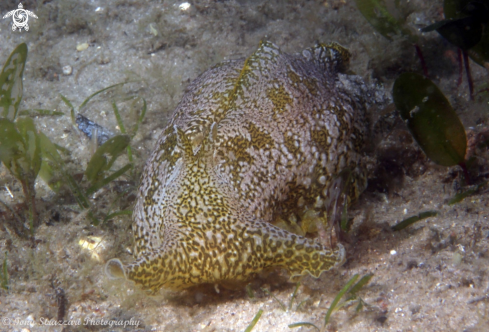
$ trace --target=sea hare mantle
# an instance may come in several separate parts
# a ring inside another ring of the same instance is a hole
[[[276,45],[263,41],[256,52],[246,59],[223,62],[205,72],[189,85],[170,122],[162,134],[144,169],[134,212],[135,262],[124,265],[117,259],[110,260],[105,267],[110,276],[123,276],[146,289],[156,290],[162,287],[180,289],[199,284],[244,280],[266,268],[283,267],[293,276],[309,273],[314,277],[342,262],[345,256],[342,245],[333,250],[317,241],[275,226],[276,220],[293,221],[297,226],[312,210],[319,219],[335,207],[342,193],[350,199],[356,198],[366,185],[362,155],[366,130],[365,112],[369,89],[358,76],[343,74],[348,66],[349,52],[337,44],[320,44],[294,55],[283,53]],[[349,176],[342,176],[347,169]]]

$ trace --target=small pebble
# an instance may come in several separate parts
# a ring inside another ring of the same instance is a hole
[[[67,76],[72,74],[72,70],[73,70],[71,66],[69,65],[65,66],[62,69],[63,74]]]
[[[179,8],[180,10],[185,11],[189,9],[191,5],[189,4],[191,3],[185,2],[181,4],[180,3]]]
[[[76,47],[77,51],[82,51],[86,50],[89,46],[88,43],[80,43],[82,44],[78,44]]]
[[[392,255],[396,255],[397,253],[397,251],[395,250],[391,250],[390,253]]]

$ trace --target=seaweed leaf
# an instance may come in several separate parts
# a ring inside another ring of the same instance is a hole
[[[0,159],[9,171],[19,180],[23,177],[22,167],[18,165],[20,159],[24,158],[25,155],[26,145],[22,136],[18,131],[14,123],[10,120],[6,118],[0,118]]]
[[[409,38],[410,40],[415,41],[416,37],[407,29],[403,27],[399,21],[391,15],[384,4],[384,0],[355,0],[358,9],[367,20],[381,35],[390,40],[392,40],[395,35],[402,35]]]
[[[368,274],[364,276],[349,290],[349,294],[356,295],[356,293],[368,283],[373,276],[373,274]]]
[[[444,14],[446,19],[435,23],[423,29],[423,33],[435,30],[448,41],[461,49],[466,50],[472,59],[481,66],[488,66],[489,56],[489,6],[487,1],[467,0],[445,0],[443,5],[444,9]]]
[[[261,288],[267,295],[272,296],[274,300],[276,300],[278,304],[279,304],[282,309],[282,310],[287,311],[287,308],[284,303],[280,300],[272,293],[267,289],[265,288]]]
[[[40,175],[43,180],[48,184],[53,191],[57,192],[62,185],[66,184],[71,191],[78,205],[83,209],[88,209],[88,216],[94,225],[98,225],[99,221],[90,210],[91,206],[90,202],[86,194],[82,188],[72,175],[66,171],[65,164],[58,151],[65,153],[69,152],[68,150],[58,145],[51,142],[48,137],[41,133],[39,134],[41,145],[42,161]],[[60,176],[56,176],[58,172]]]
[[[122,134],[126,134],[126,130],[121,116],[118,108],[115,102],[113,100],[112,104],[112,108],[113,108],[116,119]],[[127,149],[127,151],[129,162],[133,162],[132,154],[132,150],[130,146],[128,144]]]
[[[119,127],[122,134],[126,134],[126,132],[124,124],[118,108],[115,102],[116,101],[112,101],[112,107],[114,111],[115,116]]]
[[[307,302],[310,298],[308,297],[302,301],[297,305],[296,310],[297,311],[299,311],[302,305],[303,304]]]
[[[5,257],[3,261],[1,272],[1,278],[0,287],[8,291],[9,288],[8,283],[8,279],[7,260],[7,251],[5,251]]]
[[[105,178],[93,184],[91,187],[87,189],[86,194],[87,196],[92,194],[111,182],[118,178],[118,177],[122,175],[134,165],[131,164],[127,164],[120,169],[112,173],[112,174]]]
[[[341,298],[350,288],[355,282],[358,279],[359,275],[355,274],[340,291],[335,298],[332,303],[326,314],[324,324],[325,327],[328,324],[330,317]]]
[[[436,211],[426,211],[418,214],[419,215],[412,216],[406,219],[391,227],[392,231],[398,231],[403,229],[416,222],[427,218],[436,216],[439,213]]]
[[[110,139],[97,149],[88,164],[86,169],[85,174],[88,180],[92,185],[101,180],[104,176],[104,172],[110,169],[110,168],[120,154],[125,150],[128,145],[130,141],[130,137],[126,135],[118,135]],[[106,155],[110,155],[110,159],[107,159]]]
[[[41,163],[40,140],[33,122],[31,118],[23,118],[17,119],[18,112],[23,93],[23,73],[28,52],[27,45],[23,42],[11,53],[0,74],[0,116],[4,117],[0,121],[0,159],[11,173],[21,182],[24,195],[29,208],[29,221],[31,233],[33,234],[37,216],[35,204],[35,194],[34,183],[40,169]]]
[[[33,184],[38,174],[41,164],[41,154],[40,139],[33,121],[31,118],[23,117],[16,120],[16,126],[24,141],[25,142],[24,159],[26,163],[23,167],[23,177],[27,177],[27,180]]]
[[[93,98],[99,94],[103,92],[112,88],[126,84],[128,82],[121,82],[123,83],[118,83],[107,87],[97,91],[88,97],[82,102],[78,108],[78,111],[82,111],[80,110]]]
[[[424,32],[428,32],[434,29],[444,38],[452,44],[464,50],[472,48],[481,41],[483,30],[483,26],[479,22],[475,21],[470,17],[465,17],[457,20],[451,19],[440,21],[421,30]]]
[[[291,310],[293,303],[294,299],[296,298],[297,292],[300,286],[300,282],[298,282],[297,281],[296,286],[292,294],[288,309]]]
[[[0,74],[0,116],[11,120],[15,120],[17,116],[19,105],[21,101],[23,93],[23,73],[28,52],[27,45],[23,43],[16,47],[7,60]]]
[[[64,114],[63,112],[51,110],[43,109],[25,109],[27,110],[22,110],[17,113],[21,116],[23,115],[30,116],[63,116]]]
[[[69,101],[69,99],[64,96],[65,95],[60,94],[59,95],[62,100],[70,109],[74,109],[74,108],[73,104]]]
[[[294,328],[306,326],[314,327],[316,330],[320,331],[320,330],[317,326],[312,323],[306,322],[296,322],[298,323],[289,324],[288,327],[290,328]]]
[[[457,115],[443,94],[434,83],[421,75],[414,73],[403,73],[396,80],[393,89],[394,102],[402,117],[416,141],[428,157],[437,164],[445,166],[452,166],[463,163],[466,153],[467,141],[464,128]]]
[[[133,136],[136,135],[137,132],[145,116],[147,109],[147,103],[145,99],[143,98],[141,98],[143,102],[143,106],[140,114],[137,121],[134,129],[133,130]]]
[[[254,327],[257,323],[261,316],[264,310],[260,309],[259,310],[255,316],[252,321],[247,327],[244,332],[248,332],[252,331]]]
[[[312,323],[306,322],[299,322],[287,325],[290,328],[305,326],[310,326],[324,332],[331,316],[333,312],[341,308],[357,299],[356,293],[362,288],[369,282],[373,275],[374,274],[368,274],[364,276],[354,285],[353,285],[360,275],[355,274],[340,291],[335,298],[331,304],[325,316],[324,324],[322,329],[320,329]],[[356,308],[356,313],[363,308],[364,301],[361,299],[356,300],[359,302]],[[340,304],[338,304],[341,299],[347,292],[351,295],[348,298]]]
[[[476,17],[476,20],[480,21],[483,25],[483,30],[478,43],[468,51],[471,58],[477,63],[482,66],[487,66],[487,62],[489,62],[489,28],[488,24],[489,8],[487,1],[478,1],[480,2],[469,0],[444,0],[444,14],[447,19],[457,19],[462,18],[468,15]],[[469,4],[476,6],[474,7],[469,6]]]
[[[105,222],[117,216],[122,215],[132,215],[133,211],[134,210],[121,210],[109,214],[104,218],[103,222]]]
[[[33,234],[35,225],[37,221],[37,214],[35,204],[35,193],[34,184],[41,166],[41,158],[40,139],[32,119],[30,118],[18,118],[15,123],[6,118],[0,119],[0,159],[10,172],[21,182],[25,200],[29,208],[29,222],[31,233]]]
[[[470,189],[467,190],[460,193],[458,193],[448,201],[448,205],[452,205],[462,201],[464,199],[474,194],[475,193],[482,187],[488,183],[488,181],[485,181],[481,183],[477,185],[476,185]]]
[[[59,155],[57,146],[51,142],[47,136],[43,133],[39,133],[41,150],[42,160],[41,167],[39,173],[39,175],[44,181],[53,191],[58,192],[63,183],[63,178],[56,176],[61,167],[62,161],[61,156]]]

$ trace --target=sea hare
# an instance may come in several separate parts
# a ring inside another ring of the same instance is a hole
[[[357,197],[366,186],[366,178],[362,161],[366,125],[365,114],[369,89],[358,76],[345,74],[349,59],[349,52],[337,44],[319,44],[298,54],[288,55],[271,42],[261,42],[257,51],[246,59],[227,61],[214,66],[189,85],[171,120],[159,139],[143,171],[134,213],[135,262],[125,265],[115,258],[107,263],[106,270],[111,276],[123,276],[146,289],[156,290],[160,288],[180,289],[203,283],[217,284],[244,280],[266,268],[281,267],[289,271],[291,276],[309,274],[315,277],[344,261],[344,248],[340,245],[332,249],[303,232],[292,232],[276,226],[278,220],[293,223],[299,230],[306,215],[325,219],[329,211],[338,208],[337,203],[343,194],[343,202]]]

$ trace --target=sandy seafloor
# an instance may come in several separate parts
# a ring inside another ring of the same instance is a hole
[[[264,287],[288,306],[294,287],[280,271],[254,280],[249,287],[254,295],[252,299],[242,287],[235,290],[220,289],[220,294],[209,288],[180,292],[161,291],[150,297],[128,282],[111,282],[103,272],[104,262],[114,256],[130,263],[132,246],[131,221],[129,217],[119,217],[99,227],[91,226],[86,216],[69,197],[56,196],[41,180],[36,185],[41,222],[32,239],[25,239],[10,231],[3,206],[0,230],[0,253],[8,252],[9,292],[0,289],[0,331],[243,331],[260,308],[264,312],[253,331],[289,331],[288,324],[304,321],[321,326],[326,312],[338,291],[355,274],[374,273],[372,280],[358,295],[369,305],[355,315],[354,305],[333,313],[327,331],[489,331],[489,205],[487,189],[454,205],[446,205],[447,199],[453,196],[458,183],[458,168],[439,167],[425,158],[402,126],[385,136],[372,156],[373,167],[381,170],[371,176],[369,187],[349,213],[354,222],[345,265],[316,279],[303,278],[291,310],[284,311],[276,299],[260,289]],[[291,54],[319,42],[337,41],[352,52],[351,69],[367,81],[382,84],[390,95],[394,79],[403,71],[422,71],[413,46],[402,39],[389,41],[376,33],[357,10],[353,0],[303,1],[213,1],[209,0],[189,1],[190,7],[184,11],[180,5],[185,1],[142,1],[130,0],[100,1],[23,1],[25,8],[35,12],[40,19],[30,19],[30,32],[12,32],[9,19],[0,20],[0,64],[4,63],[17,44],[25,41],[30,49],[24,77],[24,96],[21,109],[55,109],[66,114],[60,117],[35,117],[35,123],[52,141],[71,150],[69,164],[74,173],[83,173],[90,156],[90,141],[72,127],[69,110],[59,98],[61,93],[78,106],[89,94],[113,84],[126,81],[131,83],[97,97],[80,112],[106,128],[119,132],[110,102],[117,101],[126,124],[135,123],[130,97],[138,96],[146,99],[148,110],[145,120],[132,142],[138,172],[189,82],[212,65],[224,60],[244,57],[252,53],[261,39],[269,39]],[[466,78],[458,87],[457,51],[434,33],[418,35],[430,75],[450,100],[469,132],[484,131],[488,118],[487,98],[482,95],[470,102]],[[404,9],[397,11],[392,1],[386,1],[398,16],[408,13],[406,24],[413,31],[443,18],[442,1],[401,1]],[[113,327],[85,324],[74,326],[40,326],[41,319],[57,319],[60,308],[56,294],[61,289],[65,292],[64,319],[100,319],[139,322],[139,326]],[[2,165],[0,169],[0,199],[15,208],[24,199],[20,185]],[[388,227],[407,217],[428,210],[438,210],[438,216],[421,221],[401,232],[392,232]],[[487,171],[487,147],[476,151],[479,167],[470,174],[480,182]],[[115,189],[111,186],[93,196],[93,205],[106,210]],[[476,88],[483,89],[488,76],[486,70],[472,62],[472,72]],[[102,243],[91,253],[79,244],[94,237],[102,238]],[[0,15],[17,8],[18,2],[1,0]],[[70,75],[62,74],[65,66],[73,67]],[[88,43],[88,49],[77,51],[77,45]],[[310,327],[299,327],[294,331],[315,331]],[[128,197],[125,208],[130,208],[134,198]]]

